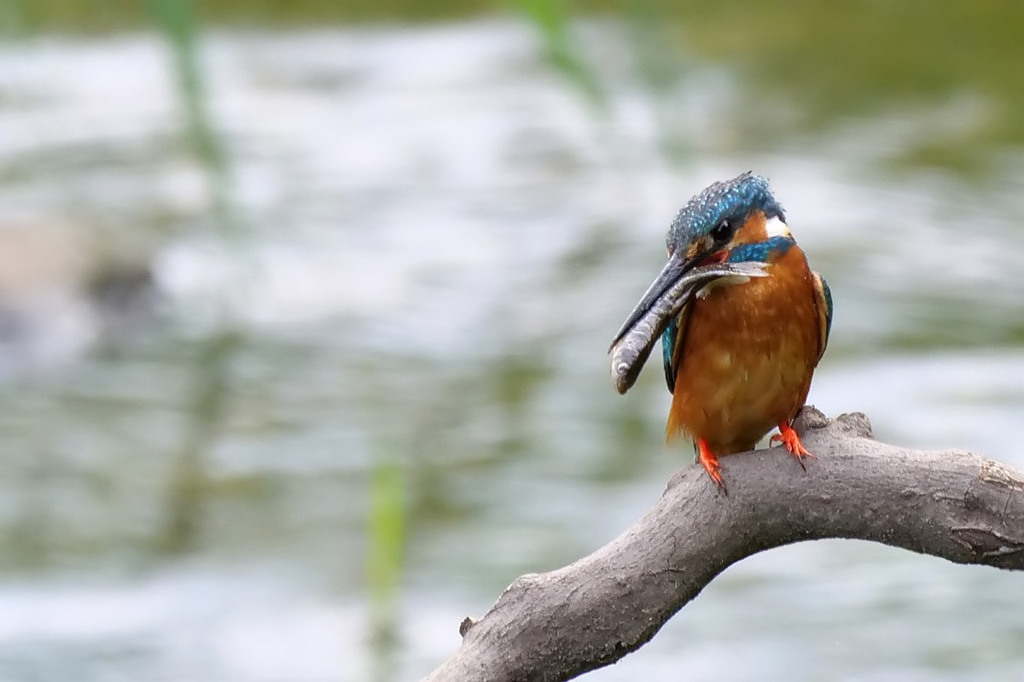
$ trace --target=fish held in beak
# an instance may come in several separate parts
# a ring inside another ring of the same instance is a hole
[[[626,393],[635,382],[653,347],[670,323],[697,292],[715,280],[724,277],[748,278],[768,276],[763,262],[715,263],[689,268],[683,263],[672,258],[636,306],[616,335],[609,350],[611,357],[611,369],[616,388],[620,394]]]

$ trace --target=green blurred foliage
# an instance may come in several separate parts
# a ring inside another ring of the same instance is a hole
[[[223,430],[227,409],[232,399],[231,368],[241,343],[241,337],[224,301],[222,301],[216,330],[203,341],[199,360],[194,367],[192,392],[183,439],[176,459],[168,496],[167,525],[160,542],[166,551],[179,552],[194,549],[200,533],[208,485],[207,462]],[[213,200],[213,228],[223,236],[242,237],[227,186],[229,170],[208,104],[202,71],[198,58],[200,35],[195,3],[190,0],[148,0],[146,6],[155,25],[163,34],[173,57],[179,99],[182,105],[184,132],[193,154],[203,167]]]
[[[964,3],[951,0],[930,3],[863,0],[838,4],[809,1],[752,3],[729,0],[715,3],[688,2],[664,5],[681,37],[702,56],[738,69],[755,95],[786,98],[798,97],[799,125],[814,130],[844,117],[875,113],[881,107],[944,105],[952,97],[982,97],[985,105],[980,115],[968,116],[943,139],[934,139],[913,149],[905,160],[970,169],[976,166],[976,151],[1008,144],[1024,144],[1024,119],[1017,114],[1024,106],[1024,89],[1020,76],[1024,60],[1024,4],[1006,1]],[[766,120],[756,114],[756,101],[751,123]]]
[[[424,21],[459,17],[502,9],[503,3],[484,0],[445,0],[441,2],[426,2],[422,0],[214,0],[196,3],[197,17],[205,23],[260,26],[267,25],[304,27],[334,22],[402,20],[407,21]],[[147,23],[146,3],[113,0],[0,0],[0,17],[9,32],[59,31],[77,33],[105,32],[140,28]],[[189,0],[175,0],[187,4]]]
[[[896,163],[946,167],[971,173],[984,169],[984,154],[999,146],[1024,144],[1024,93],[1019,74],[1024,62],[1024,4],[1007,1],[965,3],[954,0],[908,3],[862,0],[840,3],[771,0],[764,2],[723,1],[603,0],[592,2],[549,0],[446,0],[437,3],[420,0],[292,0],[215,0],[195,4],[199,21],[209,25],[301,27],[358,22],[423,21],[481,16],[498,12],[522,14],[535,27],[552,64],[595,104],[603,103],[601,78],[588,67],[570,29],[571,18],[621,16],[637,29],[635,49],[650,86],[667,87],[689,57],[726,64],[745,79],[745,142],[770,142],[780,134],[813,132],[848,117],[916,107],[948,108],[945,129],[903,151]],[[146,4],[113,0],[0,0],[0,18],[8,34],[40,31],[101,32],[136,29],[146,24]]]
[[[367,582],[375,624],[382,629],[392,629],[401,571],[405,538],[404,501],[405,479],[402,467],[397,460],[389,459],[382,455],[375,460],[371,475],[371,502],[367,537],[369,543],[366,568]]]
[[[584,61],[574,47],[570,31],[570,22],[572,18],[563,2],[556,0],[515,0],[516,5],[539,31],[545,48],[547,60],[570,80],[580,90],[585,93],[595,106],[605,106],[606,102],[599,80],[592,70],[588,69]]]

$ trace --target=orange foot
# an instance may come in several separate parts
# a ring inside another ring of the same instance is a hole
[[[805,449],[801,442],[799,437],[795,430],[786,422],[782,422],[778,426],[780,433],[772,436],[769,443],[780,443],[784,445],[791,455],[795,457],[802,468],[806,471],[806,467],[803,460],[806,458],[816,458],[816,456]]]
[[[720,472],[720,465],[716,456],[711,450],[706,440],[702,438],[697,438],[696,441],[698,460],[710,477],[723,492],[726,492],[726,487]]]

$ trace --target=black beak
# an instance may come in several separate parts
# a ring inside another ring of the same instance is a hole
[[[672,256],[618,331],[609,350],[612,355],[612,372],[618,392],[624,393],[632,386],[648,357],[653,346],[690,299],[702,288],[714,280],[723,277],[741,277],[745,278],[768,276],[763,262],[714,263],[697,267],[695,260],[688,261]]]
[[[673,255],[669,259],[657,277],[647,290],[616,334],[609,349],[609,353],[615,346],[654,306],[688,271],[693,269],[695,262],[685,260],[680,257]]]

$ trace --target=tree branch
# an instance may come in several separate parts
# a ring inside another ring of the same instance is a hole
[[[1024,474],[984,457],[961,451],[914,451],[874,441],[867,417],[855,412],[831,421],[811,406],[800,414],[796,426],[806,446],[819,457],[808,462],[806,474],[780,447],[722,458],[722,472],[728,486],[728,496],[721,494],[699,466],[689,466],[675,474],[657,505],[615,540],[568,566],[548,573],[523,575],[512,583],[479,622],[467,618],[460,627],[463,643],[453,655],[425,679],[429,682],[464,680],[557,682],[614,662],[648,642],[662,625],[726,567],[759,551],[804,540],[839,538],[870,540],[966,564],[979,564],[1024,571]]]

